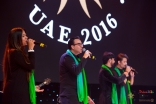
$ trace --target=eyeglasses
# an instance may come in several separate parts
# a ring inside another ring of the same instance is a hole
[[[72,45],[76,45],[83,46],[83,44],[81,43],[77,43]]]

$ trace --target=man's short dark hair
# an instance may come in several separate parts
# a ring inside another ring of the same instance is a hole
[[[77,39],[81,39],[79,38],[81,37],[78,36],[70,38],[70,40],[68,42],[68,49],[72,50],[71,49],[71,45],[74,45],[74,40]]]
[[[103,62],[103,64],[107,64],[108,60],[116,57],[114,55],[112,52],[104,52],[102,60]]]
[[[124,57],[125,58],[128,59],[128,56],[127,55],[123,53],[119,53],[117,56],[116,61],[119,62],[117,61],[122,61]]]

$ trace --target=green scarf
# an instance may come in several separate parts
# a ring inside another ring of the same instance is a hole
[[[118,104],[118,98],[117,93],[116,84],[114,83],[112,83],[112,96],[111,94],[112,98],[111,96],[112,100],[112,104]],[[102,64],[102,68],[105,69],[110,72],[110,73],[113,77],[113,73],[112,72],[106,65]]]
[[[83,102],[83,104],[88,104],[88,95],[87,84],[85,72],[84,68],[83,67],[82,72],[80,72],[77,76],[77,93],[79,102]],[[79,63],[78,61],[80,61],[80,59],[77,60],[70,50],[67,50],[66,53],[71,56],[74,60],[77,66]]]
[[[119,99],[120,104],[127,104],[126,97],[125,87],[123,86],[121,86],[120,89],[120,101]],[[128,89],[128,93],[130,96],[131,92],[130,87],[130,83],[128,81],[126,82]],[[115,67],[115,70],[120,77],[121,75],[121,73],[117,67]],[[129,97],[130,101],[130,104],[132,104],[132,99],[133,98]]]
[[[29,82],[29,91],[31,104],[36,104],[36,98],[35,85],[34,75],[34,71],[33,69],[31,75],[30,73]]]

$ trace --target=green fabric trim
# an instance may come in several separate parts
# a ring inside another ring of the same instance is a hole
[[[119,104],[127,104],[126,97],[125,87],[123,86],[121,86],[120,89],[120,95]],[[115,67],[115,70],[120,77],[121,75],[121,73],[117,67]]]
[[[130,87],[130,83],[128,82],[127,81],[128,91],[129,96],[130,104],[132,104],[132,93]]]
[[[33,69],[31,75],[30,73],[29,82],[29,88],[30,100],[31,104],[36,104],[36,98],[35,85],[34,75],[34,71]]]
[[[83,104],[88,104],[88,96],[87,83],[86,76],[84,68],[83,68],[81,72],[77,75],[77,93],[79,102],[83,102]],[[71,56],[74,60],[76,65],[80,64],[79,63],[78,60],[80,61],[80,59],[77,59],[76,58],[69,49],[68,51],[67,49],[66,53]]]
[[[118,104],[118,98],[117,93],[116,84],[114,83],[112,83],[112,104]],[[112,72],[106,65],[102,64],[102,68],[105,69],[110,72],[110,73],[113,77],[113,73]]]
[[[126,97],[125,87],[123,86],[121,86],[120,91],[120,104],[127,104]],[[132,104],[132,98],[131,97],[132,95],[130,87],[130,84],[127,80],[126,84],[128,88],[128,94],[130,97],[129,98],[130,104]],[[115,71],[117,72],[120,77],[121,75],[121,73],[117,67],[115,67]]]

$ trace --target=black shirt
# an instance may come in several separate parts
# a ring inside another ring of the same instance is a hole
[[[28,63],[26,62],[24,57],[21,51],[16,50],[12,50],[11,52],[10,50],[10,65],[8,74],[8,78],[5,89],[4,88],[3,99],[3,104],[31,104],[30,101],[29,86],[28,77],[28,73],[35,68],[35,53],[33,52],[28,52],[28,57],[30,61],[30,63]]]
[[[118,77],[111,75],[111,74],[108,70],[101,68],[99,74],[99,80],[102,91],[100,97],[100,102],[99,100],[100,103],[98,104],[112,104],[111,98],[112,99],[111,97],[112,93],[112,83],[114,83],[119,84],[123,82],[126,77],[124,74],[119,77]],[[109,66],[108,68],[110,69]]]
[[[82,67],[83,69],[87,61],[87,59],[83,58],[81,60],[77,66],[74,60],[71,56],[66,53],[65,53],[61,56],[59,64],[60,84],[60,97],[64,98],[63,97],[69,98],[68,99],[71,103],[72,104],[78,104],[75,102],[78,102],[77,89],[77,75],[82,71]],[[77,59],[79,57],[77,56],[76,56],[73,54]]]
[[[124,86],[125,87],[126,97],[127,104],[129,104],[128,90],[128,88],[127,83],[126,85],[123,81],[122,83],[116,85],[117,89],[118,97],[119,100],[120,98],[120,90],[121,86]],[[113,75],[118,77],[119,76],[117,72],[115,70],[111,71],[113,72]],[[120,69],[118,68],[121,74],[123,74],[124,70],[125,69]],[[130,79],[128,76],[127,81]]]

